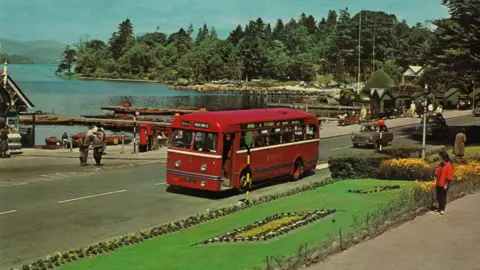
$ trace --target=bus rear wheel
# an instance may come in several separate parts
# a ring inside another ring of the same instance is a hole
[[[300,159],[298,159],[295,161],[294,168],[292,175],[293,181],[296,181],[302,178],[304,174],[304,170],[303,163]]]

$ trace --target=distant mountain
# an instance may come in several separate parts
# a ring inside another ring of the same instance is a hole
[[[0,53],[11,55],[21,55],[33,60],[35,64],[57,64],[61,59],[62,54],[66,46],[67,45],[58,42],[45,40],[24,42],[0,38],[1,46]]]

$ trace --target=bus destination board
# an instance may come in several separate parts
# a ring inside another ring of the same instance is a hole
[[[254,123],[242,124],[241,127],[243,129],[253,129],[271,127],[275,127],[287,125],[291,125],[302,124],[304,123],[304,119],[299,119],[297,120],[275,121],[261,122]]]
[[[209,128],[209,124],[207,123],[203,123],[195,122],[194,125],[194,127],[201,128],[209,129],[207,128]]]

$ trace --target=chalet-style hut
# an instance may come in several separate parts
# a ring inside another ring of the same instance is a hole
[[[411,82],[420,77],[423,75],[425,69],[421,66],[409,66],[406,70],[402,75],[402,83],[409,82]]]
[[[448,109],[454,108],[459,104],[460,100],[460,96],[462,93],[462,91],[460,89],[456,88],[452,88],[446,92],[445,91],[443,101],[444,99],[444,107]]]
[[[0,71],[0,125],[5,125],[7,117],[16,117],[20,112],[24,112],[29,109],[34,107],[33,103],[32,103],[8,74],[7,64],[5,63],[3,71]]]
[[[395,99],[390,90],[394,85],[394,81],[381,69],[379,69],[372,75],[366,83],[362,91],[364,94],[368,94],[371,100],[371,106],[372,112],[383,112],[387,108],[394,108],[395,104]]]

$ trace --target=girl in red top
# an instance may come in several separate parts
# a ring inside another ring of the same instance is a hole
[[[437,168],[435,173],[436,177],[436,195],[438,203],[438,209],[443,216],[445,210],[447,198],[447,191],[450,184],[453,179],[453,168],[449,156],[447,152],[443,151],[443,152],[439,153],[440,158],[440,162]]]

